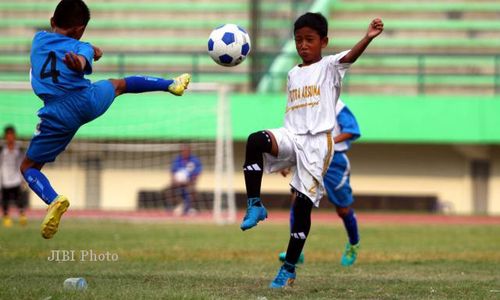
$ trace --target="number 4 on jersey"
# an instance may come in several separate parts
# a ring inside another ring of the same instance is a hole
[[[47,57],[45,61],[41,71],[40,72],[40,78],[43,79],[50,77],[52,78],[52,82],[55,83],[59,83],[58,78],[60,74],[60,73],[56,68],[56,55],[54,51],[51,51]],[[47,67],[49,63],[50,61],[50,71],[46,72]]]

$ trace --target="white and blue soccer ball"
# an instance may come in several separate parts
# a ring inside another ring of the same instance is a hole
[[[228,67],[235,66],[243,62],[250,52],[251,48],[251,44],[250,37],[246,31],[240,26],[233,24],[226,24],[216,28],[212,31],[208,40],[208,53],[217,64]]]

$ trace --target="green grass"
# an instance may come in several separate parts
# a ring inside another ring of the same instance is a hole
[[[114,299],[265,299],[347,299],[498,299],[500,287],[500,239],[500,226],[456,226],[361,225],[362,247],[358,262],[353,268],[342,268],[339,264],[340,253],[346,236],[336,220],[333,226],[314,224],[306,246],[306,264],[299,268],[295,287],[285,290],[271,290],[266,288],[278,269],[277,253],[285,249],[288,238],[287,224],[262,223],[255,229],[242,233],[237,225],[225,226],[190,224],[145,224],[65,220],[60,231],[53,240],[43,240],[38,234],[38,222],[34,222],[27,228],[0,229],[0,265],[2,276],[0,283],[0,299]],[[99,262],[80,261],[79,250],[92,250],[96,253],[116,253],[119,261]],[[65,278],[78,276],[86,278],[90,286],[83,292],[63,290],[62,284]],[[50,251],[56,249],[75,250],[76,262],[48,262]]]

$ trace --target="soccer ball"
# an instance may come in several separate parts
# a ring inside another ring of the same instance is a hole
[[[226,24],[216,28],[212,31],[208,40],[208,53],[217,64],[228,67],[235,66],[243,62],[250,52],[251,46],[250,38],[247,32],[241,27],[234,24]]]
[[[189,175],[186,169],[181,169],[174,173],[174,179],[176,183],[180,184],[184,184],[188,183],[189,179]]]

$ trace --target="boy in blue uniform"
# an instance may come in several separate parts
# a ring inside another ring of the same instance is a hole
[[[350,183],[350,163],[346,153],[351,148],[351,143],[360,137],[360,130],[355,117],[348,107],[339,99],[336,106],[336,111],[337,125],[334,130],[334,155],[327,171],[323,178],[328,198],[331,203],[335,206],[338,216],[342,219],[349,239],[341,258],[341,265],[346,266],[352,265],[356,260],[359,247],[359,236],[357,222],[354,211],[351,207],[354,200]],[[286,252],[282,252],[279,256],[280,261],[285,261]],[[298,261],[303,263],[304,257],[302,253]]]
[[[48,240],[57,232],[61,217],[69,206],[69,200],[64,196],[56,193],[45,176],[40,171],[45,163],[52,162],[68,145],[80,126],[97,118],[109,108],[115,97],[125,93],[139,93],[151,91],[167,91],[178,96],[182,95],[190,80],[190,74],[184,74],[172,80],[141,76],[104,80],[93,83],[83,77],[92,73],[92,62],[99,60],[103,54],[101,49],[80,40],[90,19],[89,9],[82,0],[62,0],[58,4],[50,21],[53,32],[42,31],[35,34],[32,44],[31,55],[31,70],[30,75],[32,87],[36,95],[45,103],[38,113],[40,120],[21,166],[21,171],[30,188],[49,206],[46,216],[41,225],[41,235]]]

